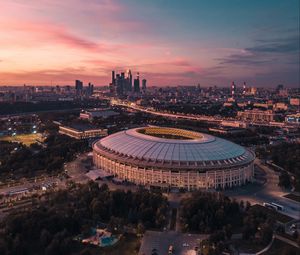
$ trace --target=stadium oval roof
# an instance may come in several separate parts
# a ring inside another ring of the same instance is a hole
[[[253,160],[254,156],[251,152],[240,146],[224,139],[202,133],[174,128],[164,127],[143,127],[123,131],[110,135],[102,139],[95,143],[94,147],[101,149],[122,157],[150,162],[171,163],[175,163],[191,165],[223,165],[242,164]]]

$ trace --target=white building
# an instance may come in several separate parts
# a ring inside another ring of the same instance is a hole
[[[252,181],[253,175],[253,168],[254,154],[250,151],[238,145],[223,139],[206,134],[173,128],[157,127],[142,127],[119,132],[102,139],[93,144],[93,157],[95,165],[101,169],[116,176],[120,179],[147,186],[154,186],[170,188],[175,187],[190,190],[216,188],[225,188],[243,185],[248,181]]]

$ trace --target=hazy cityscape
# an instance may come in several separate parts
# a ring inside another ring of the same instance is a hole
[[[225,254],[299,255],[300,251],[300,63],[299,0],[211,1],[128,1],[92,0],[41,1],[5,0],[0,3],[3,14],[0,20],[0,255],[216,255]]]

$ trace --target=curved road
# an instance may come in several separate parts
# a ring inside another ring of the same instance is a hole
[[[284,197],[282,197],[290,192],[284,190],[278,186],[279,174],[268,167],[262,163],[259,159],[255,159],[255,163],[257,167],[258,167],[265,172],[266,183],[263,185],[254,185],[256,184],[241,187],[236,190],[230,191],[225,191],[224,193],[229,196],[241,200],[248,201],[252,204],[261,204],[261,205],[265,202],[269,203],[274,202],[283,206],[284,206],[284,210],[282,213],[296,219],[300,219],[300,203],[297,202]]]

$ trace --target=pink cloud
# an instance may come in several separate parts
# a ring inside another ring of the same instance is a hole
[[[143,20],[134,15],[129,15],[129,7],[119,2],[107,0],[89,0],[85,1],[77,0],[32,0],[15,2],[7,2],[8,7],[5,16],[0,17],[0,44],[5,51],[13,53],[5,55],[5,62],[11,61],[11,71],[7,67],[8,72],[1,72],[2,82],[16,83],[31,82],[47,84],[52,80],[62,84],[69,83],[73,84],[73,79],[89,79],[97,84],[108,84],[111,70],[113,69],[118,71],[130,68],[135,72],[139,71],[155,80],[163,79],[167,80],[171,78],[164,74],[172,74],[172,79],[182,79],[186,80],[188,75],[199,71],[199,67],[188,58],[176,56],[179,49],[174,49],[171,42],[160,41],[159,35],[152,37],[155,28],[155,21]],[[14,53],[17,48],[20,52],[35,55],[33,61],[19,61],[19,56]],[[74,67],[82,65],[86,68],[65,69],[61,70],[60,68],[70,65]],[[49,49],[53,52],[48,60],[49,54],[44,55],[48,57],[43,58],[44,51]],[[105,77],[98,76],[100,74],[107,73]],[[51,64],[45,65],[50,58]],[[59,56],[64,56],[63,61]],[[70,49],[73,51],[64,51]],[[44,64],[39,66],[40,62]],[[49,67],[47,70],[42,70]]]
[[[12,32],[19,33],[19,37],[18,34],[7,43],[12,44],[15,38],[17,45],[23,41],[29,40],[32,44],[34,46],[41,44],[45,44],[56,43],[68,47],[86,50],[91,51],[110,51],[115,49],[111,44],[100,43],[90,39],[79,36],[72,32],[62,25],[58,25],[47,23],[20,22],[12,21],[7,21],[5,22],[0,22],[0,29],[3,31],[8,31]],[[27,37],[22,37],[25,33]],[[20,41],[21,37],[23,39],[24,40]]]
[[[131,64],[125,65],[120,62],[103,60],[95,58],[96,59],[92,59],[86,60],[86,63],[98,66],[105,66],[111,68],[121,69],[134,68],[146,69],[151,68],[154,66],[166,66],[164,67],[171,66],[180,67],[193,68],[192,64],[186,59],[181,58],[165,59],[163,60],[157,59],[157,61],[149,60],[148,61],[143,59],[142,63],[137,63],[134,65]],[[142,47],[144,46],[136,45],[133,47]],[[121,46],[126,48],[126,45]]]
[[[163,58],[166,60],[159,60],[155,63],[152,65],[167,65],[183,67],[188,67],[192,65],[190,61],[186,59],[182,58]]]
[[[1,85],[20,85],[21,80],[21,84],[36,85],[49,85],[52,81],[52,84],[69,85],[73,85],[76,79],[80,79],[84,81],[84,83],[91,82],[102,85],[106,85],[106,77],[102,76],[98,74],[88,74],[84,68],[68,68],[64,69],[58,69],[60,70],[52,69],[35,71],[17,72],[0,72],[2,79]],[[10,82],[4,82],[8,80]]]

